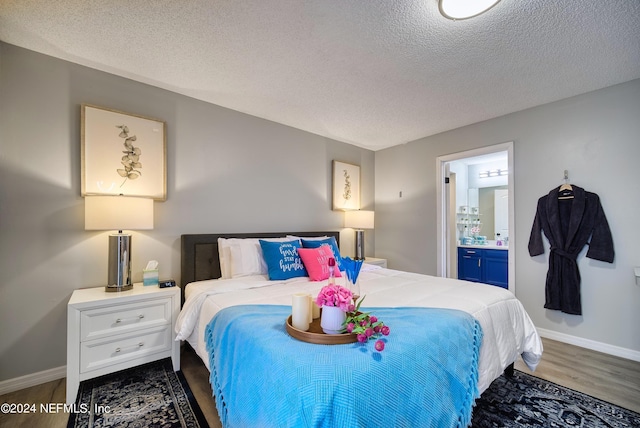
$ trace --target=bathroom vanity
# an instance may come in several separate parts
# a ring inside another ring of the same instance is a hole
[[[490,284],[504,288],[508,288],[508,247],[503,245],[499,246],[494,243],[490,243],[486,245],[464,245],[458,246],[458,279]]]

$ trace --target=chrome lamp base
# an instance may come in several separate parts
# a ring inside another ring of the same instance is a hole
[[[124,234],[120,231],[119,233],[109,235],[109,242],[108,283],[104,290],[108,292],[117,292],[131,290],[133,286],[131,279],[131,234]]]
[[[355,255],[354,260],[364,260],[365,258],[365,253],[364,248],[365,250],[364,239],[364,230],[356,230],[355,233]]]

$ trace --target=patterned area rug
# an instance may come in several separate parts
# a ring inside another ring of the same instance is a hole
[[[76,405],[76,412],[71,413],[67,428],[130,427],[159,427],[168,428],[179,427],[188,428],[209,427],[182,373],[173,371],[171,359],[166,359],[81,382]]]
[[[173,372],[170,358],[81,383],[76,407],[79,411],[71,414],[67,428],[84,427],[90,428],[107,427],[209,427],[184,377],[181,372]],[[576,427],[587,428],[606,427],[615,428],[640,427],[640,414],[611,404],[595,398],[515,370],[513,378],[507,379],[503,376],[495,380],[476,402],[473,413],[472,428],[499,427]]]
[[[497,427],[579,427],[583,428],[602,427],[620,428],[625,427],[640,427],[640,414],[631,411],[578,392],[515,370],[513,378],[508,379],[503,376],[495,380],[476,402],[473,413],[472,428]]]

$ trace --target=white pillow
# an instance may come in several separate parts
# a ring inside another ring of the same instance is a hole
[[[231,278],[231,252],[230,248],[232,239],[222,238],[218,238],[218,243],[219,259],[222,279],[227,279]]]
[[[231,278],[255,275],[266,275],[268,272],[266,264],[263,257],[261,248],[258,239],[239,239],[231,244],[230,250],[231,252]]]
[[[275,242],[280,242],[289,241],[290,239],[284,237],[280,238],[218,238],[219,255],[221,270],[221,278],[224,279],[255,275],[267,275],[268,271],[266,263],[263,256],[261,247],[259,243],[259,239]]]
[[[323,240],[329,238],[329,236],[324,235],[326,236],[308,237],[301,237],[293,235],[287,235],[287,238],[292,239],[303,239],[311,241],[318,240]]]

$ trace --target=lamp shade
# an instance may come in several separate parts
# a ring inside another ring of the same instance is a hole
[[[145,198],[122,196],[95,196],[85,196],[85,230],[149,230],[153,229],[153,199]]]
[[[344,220],[345,224],[344,223],[345,227],[357,229],[374,229],[374,211],[356,210],[353,211],[346,211]]]

